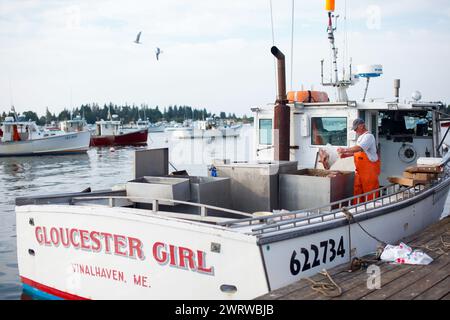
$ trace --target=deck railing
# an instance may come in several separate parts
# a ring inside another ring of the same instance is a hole
[[[191,202],[177,200],[171,199],[165,199],[161,198],[157,199],[153,199],[148,197],[124,196],[111,196],[106,195],[102,196],[95,196],[91,197],[87,196],[77,197],[73,197],[71,200],[71,204],[75,204],[77,202],[87,201],[102,200],[108,200],[109,206],[111,207],[115,206],[117,200],[121,199],[130,201],[131,203],[135,202],[139,202],[148,203],[152,205],[151,211],[155,213],[159,211],[159,206],[161,203],[165,203],[182,204],[200,208],[200,216],[204,217],[208,216],[208,210],[214,210],[231,214],[245,216],[249,217],[253,217],[252,214],[240,211],[209,205]]]
[[[445,174],[445,176],[435,181],[432,181],[426,186],[422,184],[410,187],[404,187],[397,184],[392,184],[360,195],[354,196],[341,200],[317,207],[302,210],[292,211],[257,217],[226,221],[217,224],[233,228],[240,227],[247,225],[258,224],[248,234],[261,235],[276,232],[287,229],[345,218],[343,211],[344,206],[354,217],[362,213],[405,200],[424,192],[434,186],[449,178],[449,174]]]
[[[170,203],[188,205],[188,206],[200,208],[200,216],[204,217],[208,216],[208,211],[213,210],[229,214],[242,216],[247,218],[241,218],[231,219],[227,221],[215,222],[216,224],[230,228],[247,227],[251,228],[245,233],[256,235],[261,235],[276,232],[287,229],[345,218],[343,211],[344,206],[353,216],[389,205],[403,201],[426,191],[433,187],[436,187],[436,191],[440,191],[440,185],[445,188],[449,183],[445,183],[450,177],[449,171],[446,170],[444,174],[436,180],[432,181],[427,185],[418,185],[410,187],[404,187],[397,184],[393,184],[359,195],[333,202],[313,208],[278,213],[261,216],[256,216],[250,213],[205,204],[169,199],[154,199],[147,197],[124,196],[105,194],[94,196],[87,194],[67,194],[62,197],[72,205],[81,202],[90,201],[107,200],[110,207],[116,206],[116,200],[127,200],[130,204],[137,203],[147,203],[152,205],[151,211],[155,213],[159,211],[160,204]],[[28,204],[46,203],[50,204],[52,201],[44,201],[48,198],[42,197],[20,200],[21,205]]]

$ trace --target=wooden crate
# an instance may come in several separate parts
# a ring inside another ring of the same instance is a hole
[[[393,176],[392,177],[388,177],[388,181],[392,183],[394,183],[405,186],[410,187],[415,186],[421,184],[426,184],[430,182],[426,180],[419,180],[410,178]]]
[[[417,180],[429,181],[437,179],[437,173],[427,173],[419,172],[413,173],[405,171],[404,173],[403,171],[403,177],[406,178]]]

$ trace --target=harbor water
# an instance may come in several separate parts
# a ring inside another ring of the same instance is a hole
[[[10,299],[14,300],[27,298],[22,292],[22,288],[19,277],[17,261],[14,201],[16,197],[81,191],[89,187],[93,190],[105,189],[127,181],[133,179],[133,171],[134,151],[141,148],[127,147],[113,149],[107,148],[91,148],[86,154],[61,156],[18,157],[0,158],[0,300]],[[147,147],[152,148],[169,147],[170,171],[185,170],[192,175],[208,175],[208,167],[214,159],[229,159],[233,161],[240,161],[253,160],[254,156],[251,151],[253,146],[253,131],[251,126],[244,124],[238,137],[208,139],[173,139],[171,133],[150,133]],[[447,200],[443,215],[448,215],[450,208],[450,199]]]
[[[149,133],[148,147],[127,147],[111,149],[107,148],[92,148],[85,154],[61,156],[18,157],[0,158],[0,300],[24,298],[18,272],[16,245],[16,236],[14,202],[16,197],[45,194],[50,194],[81,191],[89,187],[93,190],[105,189],[127,181],[133,179],[133,172],[134,151],[143,148],[156,148],[169,147],[170,171],[185,170],[191,175],[208,175],[208,167],[214,159],[227,159],[239,161],[252,160],[251,153],[253,128],[247,124],[241,128],[239,137],[199,139],[180,139],[172,138],[172,133]]]

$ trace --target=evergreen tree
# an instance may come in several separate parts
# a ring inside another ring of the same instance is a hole
[[[39,121],[38,115],[35,112],[31,111],[25,111],[27,112],[23,112],[23,116],[25,116],[25,119],[28,120],[34,121],[37,122]]]

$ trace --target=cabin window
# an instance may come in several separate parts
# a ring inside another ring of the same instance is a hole
[[[386,111],[380,112],[379,121],[379,135],[388,138],[394,138],[394,142],[398,140],[404,140],[407,138],[411,138],[408,141],[414,136],[432,136],[432,116],[431,112],[419,110],[415,111],[411,111]]]
[[[347,117],[311,117],[311,145],[324,145],[329,144],[335,146],[347,146]]]
[[[259,122],[259,144],[262,145],[272,145],[272,119],[260,119]]]

